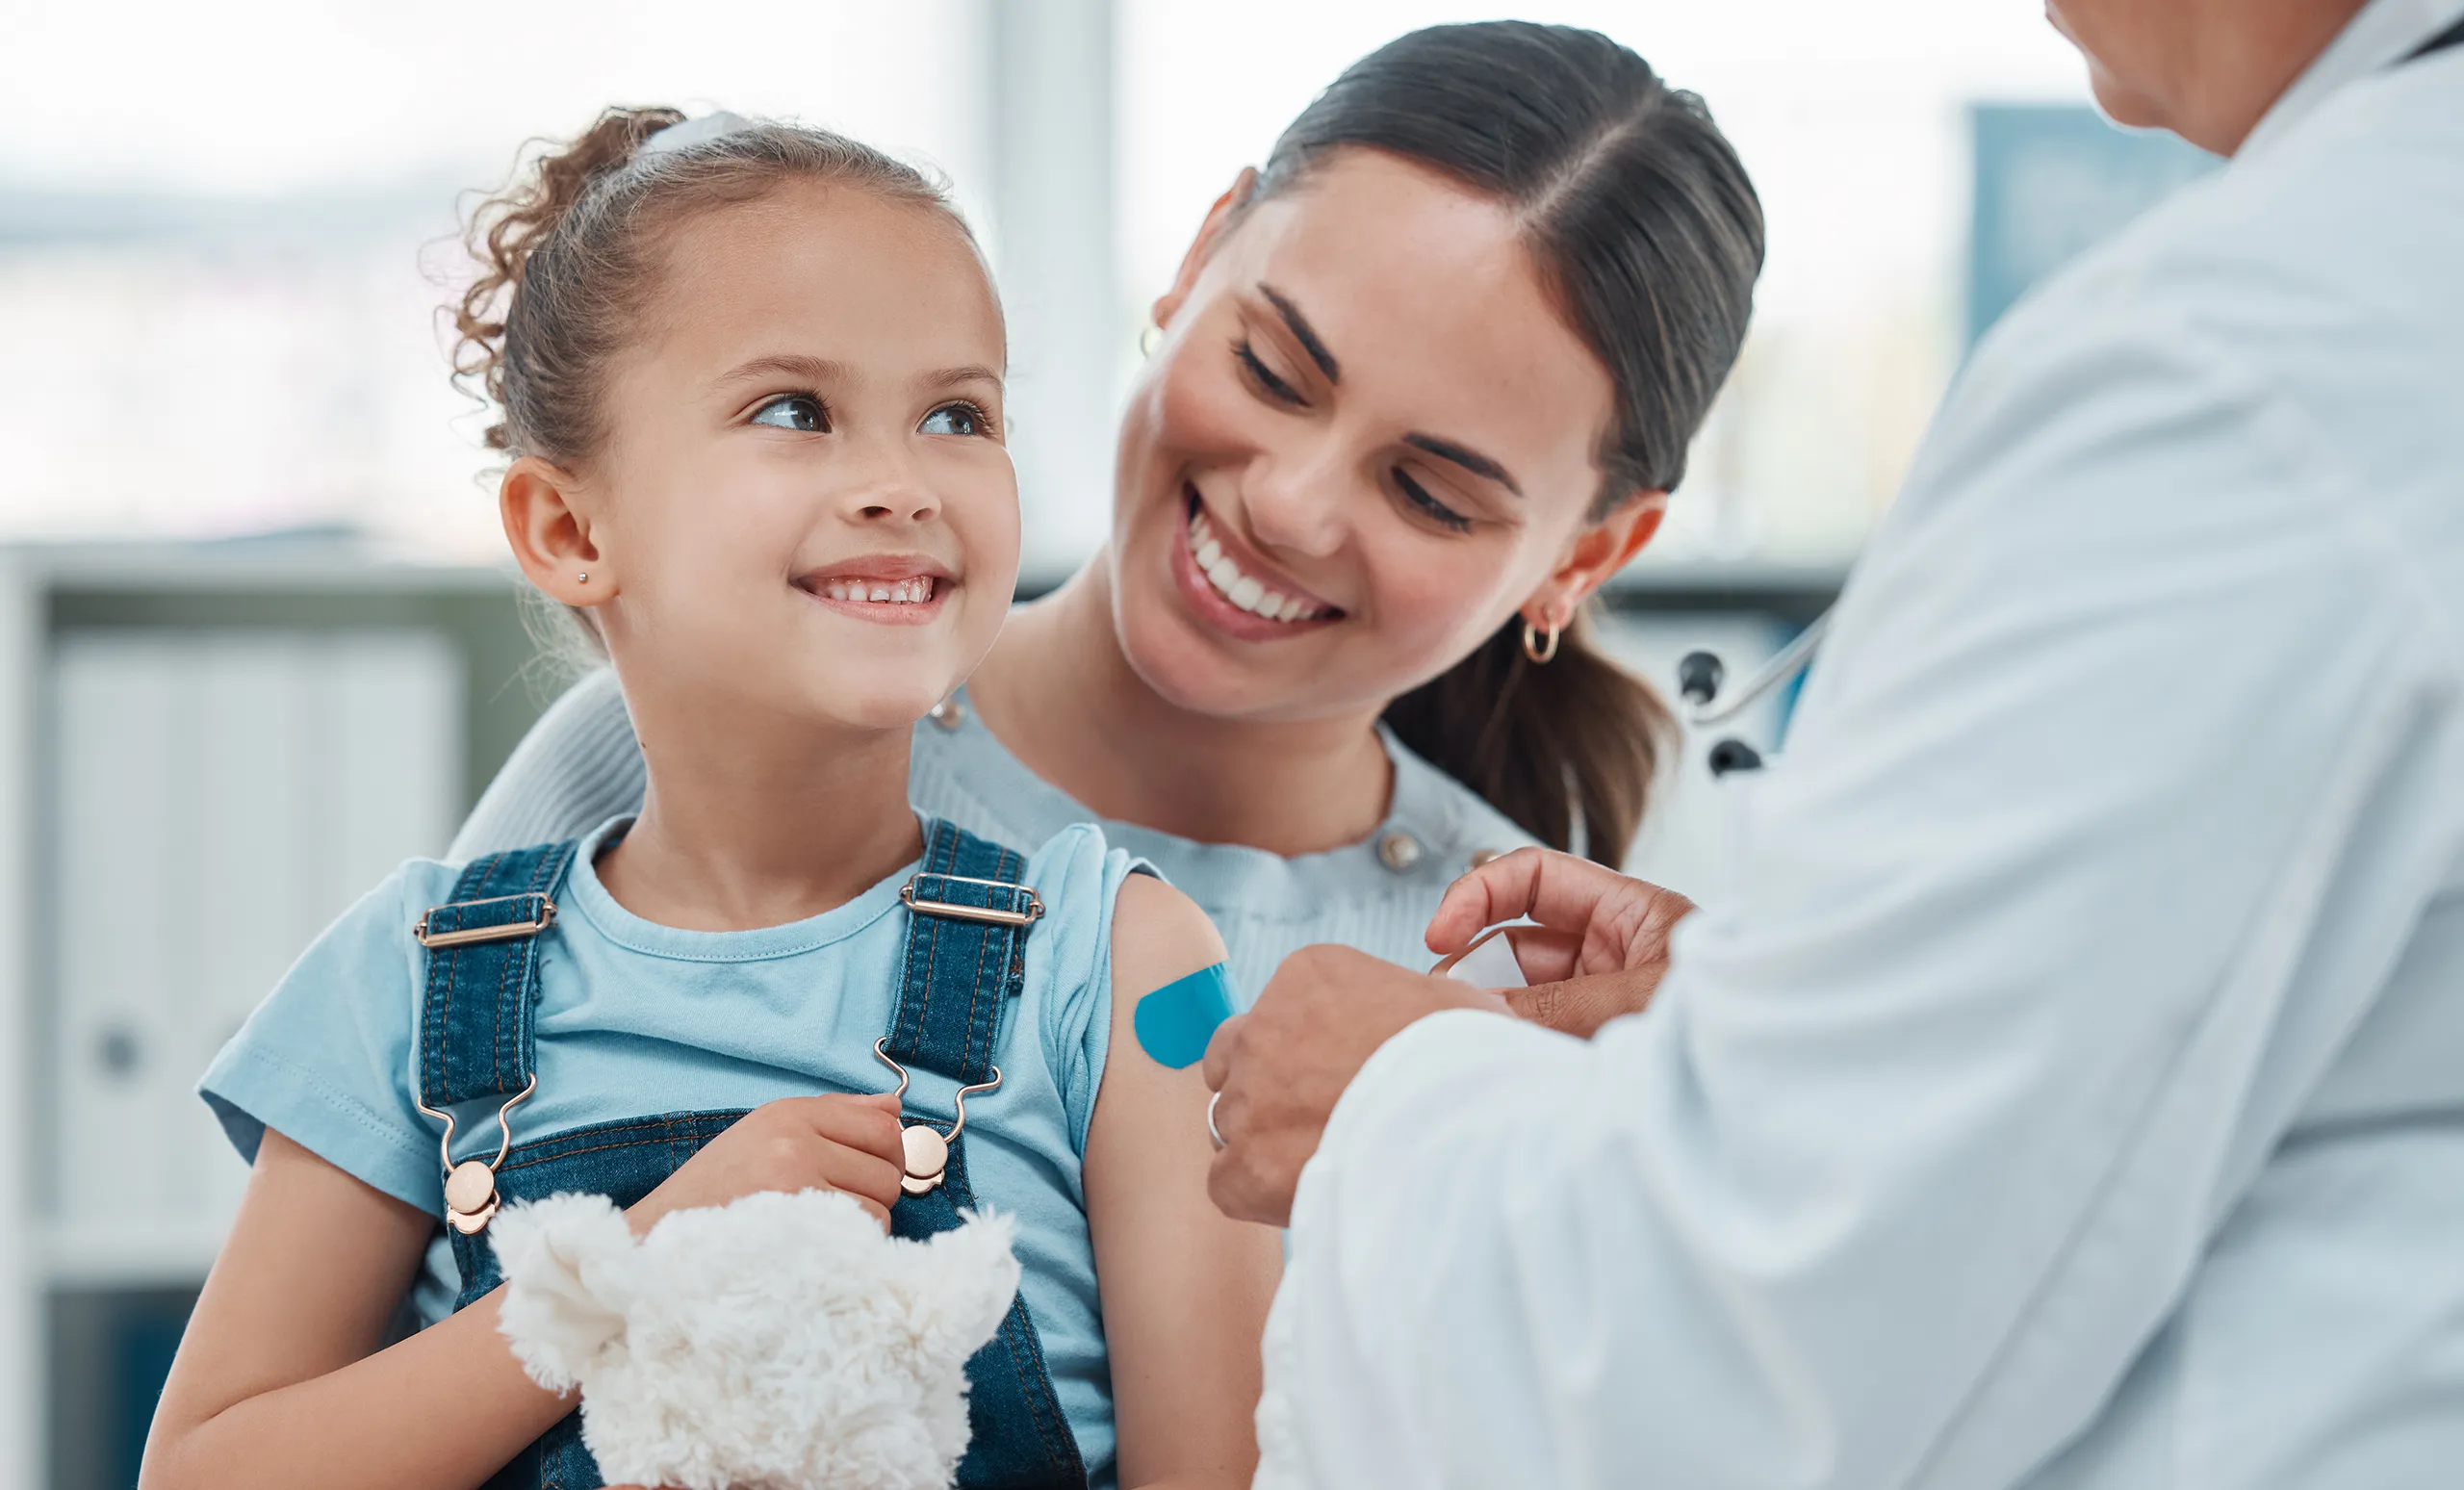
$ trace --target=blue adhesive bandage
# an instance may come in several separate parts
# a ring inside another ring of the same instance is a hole
[[[1219,963],[1168,984],[1140,998],[1134,1013],[1134,1028],[1141,1045],[1158,1064],[1176,1070],[1200,1062],[1217,1028],[1233,1014],[1232,991],[1225,963]]]

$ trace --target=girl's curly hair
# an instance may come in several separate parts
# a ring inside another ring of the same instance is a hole
[[[608,362],[636,333],[659,287],[664,239],[678,224],[713,208],[752,201],[790,179],[844,185],[944,214],[962,234],[967,232],[941,184],[878,149],[830,131],[771,121],[742,123],[688,143],[644,150],[651,138],[686,118],[678,108],[615,106],[571,141],[528,158],[506,188],[482,201],[472,214],[464,240],[481,271],[449,309],[459,337],[450,355],[455,380],[495,406],[499,416],[483,435],[488,448],[513,455],[534,454],[571,467],[598,452],[606,435],[600,399]]]

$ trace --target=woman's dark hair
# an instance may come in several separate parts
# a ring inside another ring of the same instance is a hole
[[[1249,197],[1255,203],[1296,187],[1329,151],[1377,149],[1434,168],[1505,204],[1520,217],[1536,267],[1565,320],[1603,362],[1614,383],[1616,418],[1597,456],[1603,475],[1594,520],[1646,492],[1674,490],[1682,476],[1687,448],[1739,352],[1764,251],[1760,205],[1742,166],[1698,96],[1669,88],[1637,54],[1595,32],[1520,22],[1489,22],[1417,30],[1360,59],[1301,113],[1278,140]],[[1580,823],[1583,851],[1610,865],[1623,861],[1641,819],[1656,764],[1675,725],[1653,689],[1602,655],[1578,619],[1549,664],[1527,661],[1516,619],[1444,675],[1392,702],[1384,717],[1406,745],[1455,776],[1541,840],[1568,849]]]

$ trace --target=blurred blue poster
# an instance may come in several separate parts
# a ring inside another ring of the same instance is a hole
[[[2124,131],[2084,105],[1977,104],[1971,107],[1974,186],[1967,298],[1969,345],[2034,283],[2087,247],[2116,232],[2180,185],[2216,167],[2219,160],[2167,133]]]

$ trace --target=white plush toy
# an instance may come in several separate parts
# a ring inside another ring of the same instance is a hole
[[[490,1231],[506,1282],[500,1327],[532,1378],[553,1390],[582,1389],[582,1437],[607,1482],[703,1490],[946,1490],[969,1438],[963,1364],[997,1331],[1019,1284],[1010,1217],[979,1217],[922,1242],[890,1239],[852,1197],[831,1192],[751,1195],[724,1207],[671,1213],[638,1240],[604,1196],[568,1195],[505,1209]]]

